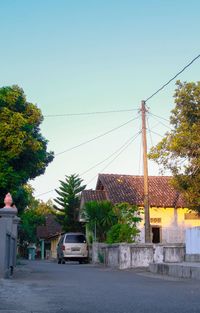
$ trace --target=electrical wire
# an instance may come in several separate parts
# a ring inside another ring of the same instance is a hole
[[[139,158],[138,173],[139,176],[140,174],[141,169],[142,157],[142,135],[141,138],[140,143]]]
[[[104,136],[128,124],[138,118],[138,116],[135,118],[130,120],[125,123],[106,132],[93,138],[75,146],[60,152],[54,155],[57,156],[73,150],[81,146],[91,142]],[[200,56],[200,54],[197,56],[192,60],[181,70],[174,76],[168,81],[164,84],[156,91],[150,96],[145,100],[145,103],[151,99],[162,90],[176,78],[182,73],[197,60]],[[45,115],[44,118],[48,117],[75,116],[86,115],[99,114],[114,113],[118,113],[132,111],[137,109],[131,109],[133,110],[103,111],[96,112],[78,113],[49,115]],[[108,165],[102,169],[102,171],[110,165],[127,147],[131,144],[133,140],[127,144]],[[149,113],[154,116],[162,119],[168,121],[168,120],[155,114]],[[160,134],[149,129],[148,128],[149,132],[150,132],[162,137]],[[37,196],[40,196],[51,192],[55,190],[51,190],[49,191],[41,194]],[[140,131],[136,137],[133,139],[135,140],[141,131]],[[95,178],[93,178],[88,184],[94,179]]]
[[[105,159],[97,163],[96,164],[85,171],[81,173],[80,172],[80,176],[82,176],[87,173],[91,170],[95,168],[111,158],[114,155],[118,152],[120,151],[130,143],[131,143],[133,139],[134,139],[136,135],[137,135],[142,131],[138,132],[135,136],[131,136],[131,138],[130,138],[121,146],[114,152]],[[50,190],[46,192],[36,195],[36,197],[38,197],[52,192],[56,189],[51,189],[53,190]]]
[[[36,198],[47,194],[52,192],[56,189],[52,189],[52,190],[47,191],[40,194],[38,194],[35,196]]]
[[[149,101],[151,99],[162,90],[176,78],[190,66],[192,65],[192,63],[196,61],[200,56],[200,54],[198,55],[193,59],[181,70],[174,76],[168,81],[164,84],[156,91],[150,96],[145,100],[145,102]]]
[[[138,111],[138,109],[122,109],[120,110],[116,110],[100,111],[88,112],[72,113],[60,114],[44,115],[44,118],[61,117],[72,116],[81,116],[92,115],[105,114],[116,113],[129,112]]]
[[[149,129],[148,130],[147,128],[148,132],[150,132],[159,136],[162,138],[165,136],[160,135],[160,134]]]
[[[97,163],[96,164],[85,171],[81,173],[80,172],[80,176],[83,176],[84,175],[93,169],[97,167],[103,163],[108,160],[113,156],[125,146],[131,141],[132,141],[133,137],[132,135],[125,143],[116,150],[113,153],[103,160]]]
[[[171,121],[163,117],[152,113],[153,112],[149,112],[147,113],[153,116],[168,122],[169,124],[170,122]]]
[[[106,135],[111,133],[134,121],[135,120],[140,116],[138,114],[136,117],[112,129],[93,138],[79,144],[65,150],[55,154],[55,156],[57,156],[73,150],[89,143],[96,140],[97,139],[98,139],[105,136]]]
[[[153,142],[152,133],[153,132],[149,131],[149,133],[151,143],[152,147],[154,146]],[[147,116],[147,125],[149,130],[150,130],[150,126],[149,125],[149,120]]]
[[[161,121],[160,121],[152,115],[151,117],[158,122],[156,125],[160,124],[167,128],[171,130],[171,127],[167,125]]]
[[[111,164],[127,149],[139,135],[142,131],[139,131],[132,139],[129,143],[125,144],[127,145],[123,147],[125,148],[121,149],[121,150],[107,165],[103,168],[102,168],[101,172],[102,172]],[[99,175],[97,173],[92,179],[87,182],[87,186],[88,185]]]

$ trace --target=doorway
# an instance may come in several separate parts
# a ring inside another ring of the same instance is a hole
[[[152,243],[160,243],[161,239],[160,232],[161,228],[158,226],[152,226]]]

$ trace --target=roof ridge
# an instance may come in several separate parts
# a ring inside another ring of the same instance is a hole
[[[102,176],[120,176],[133,177],[137,177],[141,178],[145,176],[143,175],[139,175],[123,174],[117,174],[107,173],[109,174],[105,173],[101,173],[97,175]],[[173,176],[171,175],[150,175],[147,177],[160,178],[173,178]]]
[[[94,189],[86,189],[82,191],[82,193],[87,192],[107,192],[104,190],[100,190],[96,189],[98,190]]]

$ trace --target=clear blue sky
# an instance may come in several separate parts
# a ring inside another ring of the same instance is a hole
[[[141,100],[146,98],[151,94],[199,53],[200,49],[199,35],[200,31],[200,0],[170,0],[145,0],[141,1],[127,0],[53,0],[17,0],[9,0],[0,2],[0,36],[1,40],[0,81],[1,86],[17,84],[23,88],[29,101],[38,104],[44,115],[139,108]],[[80,148],[57,157],[44,174],[33,182],[37,194],[59,187],[59,181],[67,174],[83,172],[115,151],[140,129],[140,118],[132,123],[109,135]],[[91,116],[45,118],[41,128],[43,134],[49,141],[49,148],[57,153],[98,135],[136,116],[137,112],[130,112]],[[103,172],[110,173],[133,174],[143,174],[140,164],[140,136]],[[173,94],[175,86],[172,82],[167,88],[147,103],[151,112],[168,119],[173,105]],[[199,81],[200,65],[199,60],[178,77],[184,81]],[[163,135],[167,129],[149,116],[149,123],[155,132]],[[107,165],[108,161],[83,176],[87,183]],[[156,164],[149,163],[149,173],[153,175],[159,174]],[[49,197],[55,197],[55,192],[40,197],[46,201]],[[154,144],[162,138],[154,134],[152,140]],[[95,187],[95,178],[88,188]],[[148,146],[152,144],[150,136]]]

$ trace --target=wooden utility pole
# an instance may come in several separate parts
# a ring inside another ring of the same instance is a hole
[[[141,102],[142,122],[142,129],[143,149],[143,159],[144,179],[144,204],[145,224],[145,243],[150,243],[151,241],[151,234],[150,223],[149,204],[149,197],[148,178],[148,171],[147,152],[147,148],[146,129],[146,112],[147,112],[146,108],[145,101],[143,101]]]

